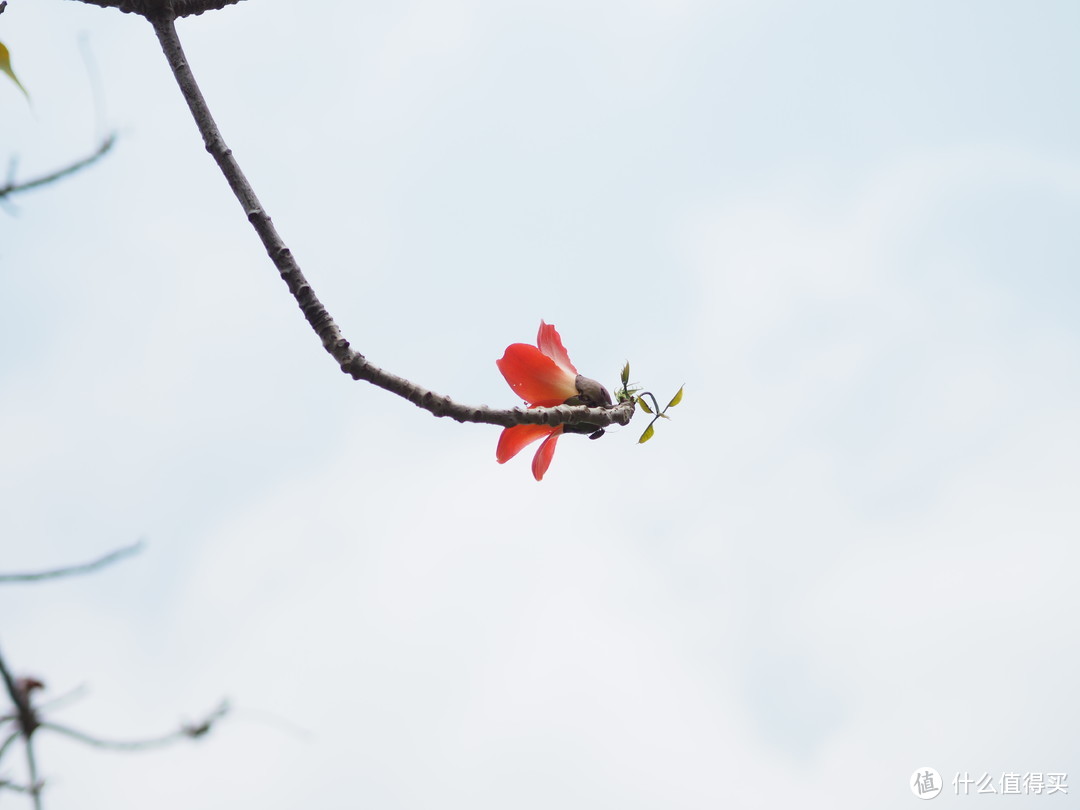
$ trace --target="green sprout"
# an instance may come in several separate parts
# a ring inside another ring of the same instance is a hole
[[[629,361],[622,368],[621,377],[622,387],[616,391],[616,401],[620,403],[632,400],[646,413],[652,415],[652,419],[639,439],[638,443],[644,443],[653,437],[655,433],[654,423],[660,418],[669,419],[666,413],[669,409],[678,405],[682,400],[685,386],[681,386],[665,407],[661,408],[654,394],[648,391],[644,391],[639,387],[631,387],[629,382],[630,372]],[[652,406],[645,400],[646,396],[652,401]]]

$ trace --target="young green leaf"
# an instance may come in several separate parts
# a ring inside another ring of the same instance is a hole
[[[654,433],[654,428],[651,423],[646,429],[640,438],[638,443],[644,443],[653,437]]]
[[[643,397],[637,397],[637,402],[638,406],[642,408],[645,412],[651,415],[653,412],[651,408],[647,405]]]
[[[628,384],[630,372],[630,366],[628,360],[621,371],[621,382],[625,388]]]
[[[677,405],[681,402],[683,396],[683,392],[684,386],[681,386],[676,394],[668,404],[665,409],[673,407]]]
[[[16,76],[11,66],[9,50],[1,41],[0,43],[0,70],[7,74],[11,79],[19,88],[29,100],[29,95],[27,91]]]

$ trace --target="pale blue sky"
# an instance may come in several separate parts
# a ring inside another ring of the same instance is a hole
[[[0,591],[0,644],[12,666],[45,679],[53,694],[87,682],[91,694],[61,714],[69,723],[118,738],[162,731],[230,696],[238,713],[201,744],[139,757],[106,755],[42,737],[49,809],[155,807],[598,808],[911,807],[910,773],[1068,771],[1080,789],[1077,596],[1080,202],[1079,11],[1075,3],[491,2],[484,0],[295,3],[255,0],[178,24],[191,61],[227,139],[311,281],[352,342],[379,365],[465,402],[515,404],[494,363],[508,343],[532,340],[541,318],[556,324],[578,369],[613,386],[623,361],[662,398],[686,383],[686,401],[646,447],[634,444],[643,422],[594,442],[567,436],[542,484],[530,478],[528,456],[495,464],[496,428],[444,422],[339,373],[307,327],[203,149],[145,21],[72,2],[11,0],[0,31],[34,106],[0,81],[7,150],[32,174],[91,149],[97,126],[77,41],[86,32],[120,141],[103,163],[62,184],[15,199],[17,213],[0,217],[0,571],[55,567],[146,537],[145,553],[94,578]]]

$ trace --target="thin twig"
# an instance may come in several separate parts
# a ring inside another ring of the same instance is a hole
[[[33,801],[34,810],[41,810],[41,785],[38,779],[36,761],[32,744],[32,735],[40,725],[36,714],[30,702],[33,689],[28,680],[24,679],[22,689],[10,671],[0,653],[0,677],[16,709],[18,728],[17,734],[22,737],[26,754],[30,793]],[[5,741],[4,748],[8,745],[9,741]],[[36,687],[40,687],[40,683],[35,683]]]
[[[57,696],[46,701],[40,701],[35,706],[38,711],[47,710],[53,710],[70,702],[78,699],[84,696],[87,692],[87,688],[86,684],[81,684],[76,687],[63,694]]]
[[[41,810],[41,791],[43,786],[38,778],[38,774],[32,739],[30,735],[25,735],[24,740],[24,745],[27,762],[27,774],[29,781],[29,791],[33,801],[34,810]]]
[[[43,571],[35,572],[7,574],[0,574],[0,583],[23,582],[33,582],[43,580],[87,573],[100,569],[128,556],[138,553],[143,547],[143,541],[140,540],[132,545],[113,551],[95,560],[81,564]]]
[[[280,715],[260,709],[242,708],[232,709],[231,714],[234,723],[245,720],[270,727],[299,739],[310,740],[316,736],[309,730]]]
[[[110,133],[100,144],[93,153],[65,167],[45,175],[27,181],[17,182],[10,178],[6,185],[0,188],[0,200],[4,200],[9,196],[51,183],[76,172],[94,163],[106,154],[114,145],[116,138],[116,133]]]
[[[4,754],[8,748],[14,741],[20,737],[21,733],[20,731],[14,731],[8,736],[0,746],[0,759],[2,759]]]
[[[41,723],[40,728],[47,729],[67,736],[94,747],[110,750],[127,751],[147,750],[164,747],[184,739],[196,739],[208,733],[215,723],[229,712],[229,704],[224,701],[199,724],[185,724],[181,728],[158,737],[138,740],[119,741],[103,739],[69,727],[46,721]]]
[[[30,703],[30,694],[33,690],[29,688],[21,688],[16,680],[8,669],[2,654],[0,654],[0,677],[16,710],[16,717],[20,733],[28,738],[38,726],[37,718]]]
[[[275,266],[299,305],[304,317],[343,372],[358,380],[364,380],[404,398],[438,417],[447,416],[459,422],[473,422],[507,426],[520,424],[589,425],[599,428],[615,423],[628,425],[634,411],[633,401],[606,408],[569,407],[501,410],[463,405],[379,368],[353,349],[306,279],[223,139],[186,59],[171,16],[150,18],[161,46],[203,139],[206,148],[216,162]]]
[[[106,112],[105,97],[96,61],[89,43],[88,37],[84,31],[79,38],[79,45],[85,68],[94,108],[95,128],[95,137],[101,137],[105,130]]]

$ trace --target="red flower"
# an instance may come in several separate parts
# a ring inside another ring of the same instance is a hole
[[[512,458],[528,445],[537,440],[546,436],[535,454],[532,465],[532,472],[537,481],[541,481],[552,460],[557,440],[563,434],[563,425],[554,426],[525,424],[505,428],[500,436],[497,448],[497,461],[501,464]]]
[[[497,365],[509,385],[531,407],[553,407],[579,397],[577,370],[572,363],[555,327],[541,321],[536,346],[518,343],[508,347]],[[564,431],[564,426],[537,425],[527,424],[504,428],[497,447],[497,462],[505,463],[534,441],[544,438],[534,457],[532,471],[536,480],[540,481],[550,465],[558,438]]]

